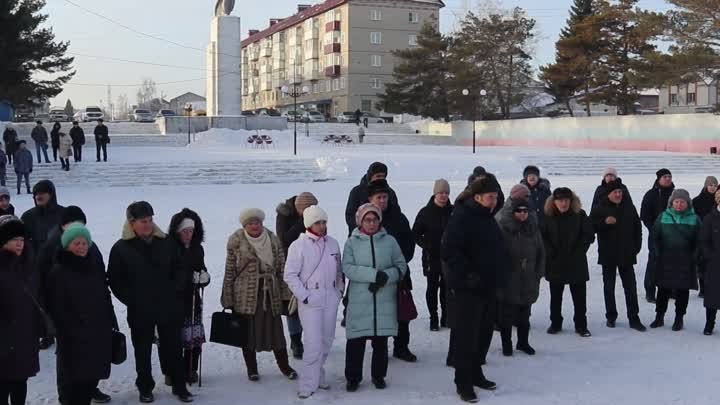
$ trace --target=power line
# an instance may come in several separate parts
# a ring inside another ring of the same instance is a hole
[[[153,66],[174,68],[181,69],[193,70],[206,71],[206,68],[164,64],[146,61],[131,60],[127,59],[106,56],[94,55],[72,52],[67,52],[67,54],[75,56],[98,59],[116,61],[121,62],[130,63]],[[236,74],[240,75],[240,71],[232,72],[219,72],[217,73]]]
[[[135,87],[141,85],[141,83],[127,84],[100,83],[74,83],[70,82],[65,84],[65,86],[72,86],[95,87],[103,87],[107,86],[118,87]],[[182,80],[165,82],[155,83],[155,85],[164,85],[184,83],[205,80],[208,78],[203,76],[202,78],[198,78]],[[212,76],[216,78],[221,77],[227,74],[219,74],[221,75]]]

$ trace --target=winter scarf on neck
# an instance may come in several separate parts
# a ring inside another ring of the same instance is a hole
[[[258,257],[262,263],[272,268],[275,264],[271,241],[270,237],[267,231],[264,228],[262,233],[259,237],[255,238],[251,237],[245,230],[245,235],[249,243],[253,248],[255,250]]]

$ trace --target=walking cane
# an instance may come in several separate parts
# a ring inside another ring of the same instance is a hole
[[[196,288],[193,284],[192,299],[191,313],[190,336],[189,348],[188,373],[188,380],[192,380],[193,352],[193,341],[195,313],[195,300]],[[192,385],[191,381],[188,382]]]
[[[201,346],[198,360],[199,376],[198,383],[199,381],[199,387],[202,388],[202,358],[203,352]],[[204,287],[200,289],[201,293],[201,297],[200,304],[201,306],[204,302]]]

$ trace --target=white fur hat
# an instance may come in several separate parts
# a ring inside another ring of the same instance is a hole
[[[303,213],[303,222],[306,229],[311,227],[314,224],[320,221],[328,221],[328,216],[326,212],[316,205],[313,205],[305,209]]]
[[[248,208],[241,211],[239,219],[242,226],[246,226],[252,219],[259,219],[262,223],[265,219],[265,213],[261,209],[255,208]]]

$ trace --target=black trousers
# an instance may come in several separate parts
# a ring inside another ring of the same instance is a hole
[[[14,152],[12,153],[7,153],[8,164],[11,165],[12,165],[13,162]],[[6,146],[7,148],[7,145]]]
[[[716,321],[718,309],[706,308],[706,322],[710,323],[711,322],[714,324]]]
[[[74,382],[67,381],[67,372],[62,362],[60,357],[58,355],[56,362],[56,381],[58,396],[58,403],[64,404],[71,398],[73,386]],[[99,383],[98,379],[93,381],[94,384],[92,388],[91,397],[92,397],[97,389]]]
[[[102,151],[103,157],[103,161],[107,161],[107,144],[103,143],[97,143],[96,145],[96,149],[97,161],[101,161],[101,149]]]
[[[75,162],[79,162],[82,161],[82,145],[74,145],[72,146],[74,159]]]
[[[199,368],[199,360],[202,349],[200,348],[195,348],[191,349],[183,349],[183,358],[182,365],[186,375],[189,380],[190,373],[197,372]]]
[[[374,379],[383,379],[387,376],[388,360],[388,336],[377,336],[375,337],[365,337],[350,339],[347,340],[346,349],[345,377],[348,382],[358,383],[362,381],[362,376],[365,348],[367,339],[371,341],[373,351],[372,355],[371,376]]]
[[[504,302],[498,302],[498,324],[501,329],[507,328],[511,328],[514,326],[521,327],[530,326],[531,305],[520,305]]]
[[[394,352],[401,352],[407,350],[409,345],[410,337],[409,325],[409,321],[398,321],[398,335],[393,338]]]
[[[675,305],[676,315],[683,316],[686,314],[689,300],[689,289],[670,289],[658,287],[656,302],[656,313],[664,315],[667,311],[670,298],[675,291]]]
[[[453,323],[454,347],[453,360],[455,368],[455,382],[458,387],[472,387],[474,381],[484,379],[482,364],[485,360],[492,335],[496,311],[495,307],[496,303],[493,296],[480,296],[462,291],[456,291],[454,298],[456,304],[454,309],[457,322]]]
[[[180,389],[185,387],[184,372],[182,365],[181,330],[181,323],[162,323],[155,325],[131,326],[131,338],[134,350],[136,370],[137,374],[136,385],[139,390],[144,392],[154,390],[155,382],[152,376],[152,365],[151,360],[153,339],[155,335],[155,328],[157,328],[159,340],[159,345],[163,347],[163,351],[159,351],[160,359],[167,369],[168,375],[171,377],[174,389]]]
[[[93,395],[96,389],[97,383],[96,379],[91,381],[79,382],[73,382],[68,385],[67,401],[63,404],[72,405],[90,405],[92,400]]]
[[[648,253],[647,264],[645,273],[644,278],[644,285],[647,296],[655,297],[656,293],[656,289],[654,277],[655,271],[656,263],[652,238],[652,233],[650,230],[648,237]]]
[[[615,288],[617,273],[619,273],[624,291],[628,319],[631,320],[637,319],[639,315],[639,308],[637,292],[636,278],[633,266],[602,266],[604,289],[604,297],[606,312],[606,319],[616,321],[618,315],[615,296]]]
[[[60,159],[61,163],[63,169],[65,169],[69,170],[70,166],[69,164],[70,162],[69,158],[66,159],[61,157]]]
[[[0,380],[0,405],[25,405],[27,394],[27,379],[20,381],[10,381]]]
[[[574,316],[573,318],[576,329],[587,329],[586,302],[586,283],[582,282],[569,285],[574,307]],[[553,325],[562,326],[563,321],[562,310],[563,295],[565,287],[565,283],[560,283],[550,282],[551,302],[551,313],[550,317]]]
[[[59,147],[53,146],[52,147],[53,160],[56,161],[58,160],[58,153]]]
[[[439,296],[439,302],[442,316],[446,315],[446,294],[445,279],[441,272],[435,273],[428,273],[426,277],[427,278],[426,301],[429,312],[431,317],[437,316],[438,306],[438,294]]]

